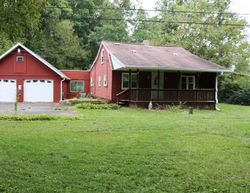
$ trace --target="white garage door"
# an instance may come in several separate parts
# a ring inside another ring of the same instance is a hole
[[[54,87],[53,80],[25,80],[24,83],[24,101],[27,102],[53,102],[54,94]]]
[[[0,79],[0,102],[15,102],[16,100],[16,80],[10,79]]]

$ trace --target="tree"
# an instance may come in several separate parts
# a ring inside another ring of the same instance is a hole
[[[27,33],[31,34],[35,32],[38,28],[39,23],[41,14],[40,13],[45,4],[45,0],[36,1],[36,0],[11,1],[1,0],[0,0],[0,44],[1,42],[0,52],[9,48],[10,45],[12,45],[17,42],[25,42]]]
[[[55,25],[53,34],[50,38],[44,39],[44,41],[41,47],[44,57],[58,68],[63,69],[83,69],[88,67],[84,65],[82,61],[82,60],[87,57],[88,53],[88,52],[83,49],[82,48],[80,44],[80,40],[74,33],[73,24],[71,21],[67,20],[63,20],[61,21]]]
[[[238,71],[245,71],[249,63],[250,54],[249,45],[245,37],[244,32],[246,21],[238,18],[236,14],[231,13],[225,14],[228,10],[230,4],[230,0],[208,1],[203,0],[201,1],[190,0],[182,1],[172,1],[162,0],[158,2],[158,8],[168,10],[172,10],[173,12],[167,11],[162,13],[157,17],[162,19],[161,28],[158,32],[158,38],[152,38],[152,42],[157,42],[161,44],[178,44],[189,50],[193,53],[226,67],[230,67],[232,64],[236,65]],[[201,13],[196,13],[174,12],[178,10],[179,11],[187,11],[199,12]],[[193,24],[183,24],[177,22],[188,22],[195,23]],[[229,24],[243,25],[237,27]],[[178,21],[175,23],[171,23],[171,21]],[[206,23],[204,24],[196,24],[198,23]]]
[[[145,20],[149,19],[149,17],[147,13],[143,9],[139,9],[136,14],[135,21],[133,24],[134,26],[133,34],[132,35],[132,41],[139,42],[143,42],[143,40],[147,40],[151,38],[151,34],[150,25],[152,25],[152,23],[145,22]]]

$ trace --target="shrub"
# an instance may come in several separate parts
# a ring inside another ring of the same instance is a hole
[[[79,118],[75,117],[62,116],[48,115],[27,115],[16,114],[12,115],[0,115],[0,120],[18,121],[43,121],[60,120],[75,120]]]
[[[242,76],[235,74],[231,74],[229,75],[225,75],[220,77],[219,82],[219,90],[218,97],[220,102],[224,102],[234,104],[250,105],[250,101],[249,103],[250,97],[250,77],[246,76]]]
[[[77,104],[76,107],[80,109],[97,109],[95,110],[99,109],[102,110],[109,109],[116,110],[120,108],[120,106],[116,104],[97,104],[87,103],[83,103],[81,104]]]
[[[231,96],[228,98],[226,102],[233,104],[249,105],[250,105],[250,88],[241,88],[237,91],[233,92]]]
[[[84,103],[92,103],[97,104],[102,103],[102,104],[106,102],[104,101],[99,99],[87,97],[83,98],[74,98],[62,101],[62,104],[69,105],[74,105]]]

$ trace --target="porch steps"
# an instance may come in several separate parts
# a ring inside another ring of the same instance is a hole
[[[122,99],[118,101],[118,105],[123,106],[128,106],[129,102],[129,100],[126,100]]]

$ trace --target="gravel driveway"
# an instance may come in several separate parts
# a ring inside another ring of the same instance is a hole
[[[70,106],[66,106],[61,104],[49,103],[18,103],[18,113],[21,114],[45,114],[64,115],[72,115],[72,116],[76,115],[76,111]],[[13,114],[14,112],[14,103],[0,103],[0,114]]]

